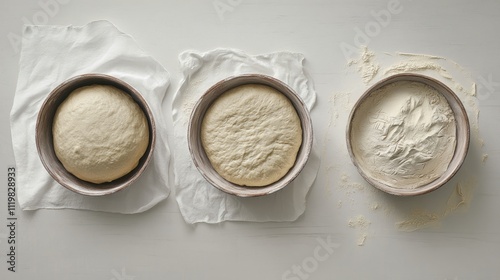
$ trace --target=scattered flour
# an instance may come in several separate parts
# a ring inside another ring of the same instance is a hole
[[[443,77],[450,80],[452,79],[452,77],[447,70],[440,65],[434,62],[420,59],[410,59],[410,60],[399,62],[391,66],[383,72],[385,75],[389,75],[399,73],[412,72],[428,70],[432,70],[437,72]]]
[[[431,59],[436,60],[445,60],[445,58],[443,57],[431,55],[423,54],[408,53],[400,52],[396,52],[397,55],[402,56],[417,58]]]
[[[389,84],[375,91],[363,101],[356,111],[352,122],[351,139],[353,153],[357,159],[360,168],[369,176],[391,187],[396,188],[414,189],[423,184],[431,182],[442,175],[446,170],[454,154],[456,128],[454,116],[450,107],[445,98],[436,89],[419,82],[411,82],[401,81]]]
[[[464,188],[463,187],[459,182],[456,187],[450,196],[447,202],[446,212],[445,210],[444,216],[446,216],[455,211],[460,207],[468,202],[468,198],[464,192]]]
[[[359,246],[363,246],[365,243],[367,236],[368,236],[367,233],[362,233],[358,240],[358,241],[357,245]]]
[[[364,215],[357,215],[356,217],[350,218],[348,222],[348,226],[351,228],[357,229],[359,233],[359,237],[357,241],[357,245],[359,246],[363,246],[364,245],[368,235],[367,230],[369,227],[371,223]]]
[[[378,63],[374,61],[375,53],[371,51],[365,46],[363,46],[361,55],[358,60],[352,60],[348,62],[348,66],[356,65],[358,66],[357,70],[360,74],[365,84],[367,84],[376,76],[379,71],[380,67]]]
[[[336,110],[333,109],[336,107],[336,94],[335,94],[331,96],[329,100],[330,106],[329,108],[330,118],[328,125],[329,128],[336,125],[336,122],[339,116],[339,112]]]
[[[353,228],[366,229],[368,228],[370,224],[371,224],[369,220],[368,221],[364,215],[357,215],[356,217],[349,219],[348,223],[349,227]]]
[[[350,93],[346,92],[336,92],[331,95],[331,96],[329,100],[330,106],[329,110],[330,116],[330,120],[328,126],[329,127],[336,126],[338,118],[339,118],[339,113],[346,112],[347,112],[351,109],[352,105],[350,102]]]
[[[472,86],[471,92],[470,90],[470,95],[474,97],[478,96],[477,95],[477,84],[474,82],[473,81],[471,88]]]
[[[409,232],[429,227],[434,225],[439,224],[440,218],[438,214],[428,212],[422,209],[415,209],[406,220],[401,221],[396,224],[399,230]]]
[[[365,189],[364,185],[361,184],[357,182],[353,182],[347,174],[343,173],[341,176],[340,186],[344,189],[346,194],[348,195],[352,194],[356,192],[356,190],[363,190]]]
[[[375,76],[386,77],[393,74],[409,72],[422,72],[431,76],[440,77],[442,81],[455,91],[467,110],[471,127],[471,149],[481,150],[484,145],[484,140],[480,137],[479,128],[479,109],[477,97],[477,84],[472,78],[472,74],[457,63],[444,57],[430,55],[398,52],[394,53],[385,53],[389,58],[390,63],[381,65],[376,59],[376,54],[367,48],[362,48],[360,59],[349,62],[348,66],[355,66],[357,71],[366,83],[372,81]],[[405,219],[396,223],[398,229],[404,231],[413,231],[439,224],[447,216],[461,209],[465,209],[471,202],[473,192],[477,185],[477,181],[466,173],[460,171],[455,177],[458,182],[449,196],[447,200],[442,201],[442,210],[438,211],[422,209],[413,210]],[[402,210],[383,198],[382,204],[374,202],[370,203],[371,209],[384,208],[386,216],[391,217]],[[335,106],[340,113],[349,113],[343,107]],[[484,154],[478,161],[487,162],[488,154]]]
[[[402,231],[410,232],[440,224],[443,219],[459,210],[460,209],[468,207],[472,198],[473,191],[477,184],[476,180],[473,177],[457,183],[447,200],[445,208],[437,212],[432,212],[422,209],[415,210],[406,218],[402,221],[396,223],[397,228]]]
[[[487,160],[489,156],[488,154],[483,154],[482,158],[482,162],[485,163]]]

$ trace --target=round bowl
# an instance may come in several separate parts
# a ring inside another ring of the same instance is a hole
[[[269,76],[257,74],[247,74],[238,76],[230,77],[220,81],[207,90],[196,103],[190,117],[188,128],[188,143],[190,154],[195,165],[204,178],[215,187],[224,192],[241,197],[250,197],[261,196],[273,193],[285,187],[293,180],[297,177],[304,167],[309,157],[311,151],[313,139],[312,122],[307,108],[301,98],[287,85],[279,80]],[[212,166],[206,154],[201,142],[201,126],[205,113],[212,103],[215,100],[223,93],[231,89],[244,84],[260,84],[269,86],[280,92],[290,100],[296,111],[300,119],[302,130],[302,143],[300,147],[294,164],[290,170],[279,180],[271,184],[260,187],[248,187],[235,184],[226,180],[218,174]]]
[[[451,89],[441,82],[433,78],[418,74],[407,73],[393,75],[380,81],[368,89],[355,104],[349,116],[346,132],[347,145],[349,154],[354,165],[365,180],[375,187],[390,194],[402,196],[409,196],[425,194],[437,189],[450,180],[457,172],[461,166],[467,154],[470,140],[470,126],[466,111],[463,105],[458,97]],[[455,117],[456,131],[456,143],[453,155],[447,169],[436,179],[428,183],[421,184],[414,188],[397,188],[386,184],[372,177],[366,173],[361,166],[358,159],[353,151],[354,150],[352,141],[353,121],[359,107],[372,93],[385,86],[400,81],[419,82],[427,85],[438,91],[447,101]]]
[[[111,194],[121,190],[132,184],[144,171],[149,163],[152,157],[156,139],[155,134],[155,125],[153,115],[146,101],[138,91],[128,84],[121,80],[111,76],[100,74],[83,74],[69,79],[64,82],[51,91],[43,103],[38,114],[36,125],[36,145],[39,157],[43,165],[49,174],[60,184],[70,190],[80,194],[91,196],[101,196]],[[122,90],[126,93],[130,95],[143,111],[147,120],[149,129],[149,144],[137,167],[127,174],[117,179],[107,183],[97,184],[82,180],[69,173],[58,159],[55,153],[53,143],[52,126],[55,113],[59,106],[71,92],[78,88],[94,84],[110,85]]]

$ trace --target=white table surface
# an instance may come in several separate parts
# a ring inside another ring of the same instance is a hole
[[[252,0],[164,1],[107,1],[46,0],[34,1],[0,0],[0,92],[1,96],[0,213],[0,279],[245,279],[500,279],[500,171],[499,127],[500,117],[500,38],[498,34],[500,23],[500,1],[484,1],[367,1],[264,1]],[[157,59],[171,74],[171,82],[163,108],[169,117],[172,98],[181,78],[177,55],[186,48],[204,51],[219,47],[237,48],[253,54],[285,50],[304,53],[306,59],[305,66],[314,83],[318,98],[312,114],[316,137],[324,152],[320,171],[307,199],[306,213],[295,222],[277,223],[228,222],[215,225],[188,225],[183,221],[173,195],[147,212],[134,216],[85,211],[59,210],[17,211],[16,254],[16,273],[8,271],[7,184],[7,168],[15,164],[12,148],[9,119],[18,73],[19,47],[10,41],[20,35],[25,22],[60,25],[82,25],[99,18],[109,20],[122,31],[133,36],[144,50]],[[330,125],[333,109],[331,99],[336,92],[350,92],[355,98],[367,87],[356,72],[347,70],[347,62],[340,48],[342,42],[354,44],[357,27],[362,29],[375,20],[373,15],[391,6],[398,8],[388,23],[369,38],[368,47],[379,55],[399,51],[443,56],[461,65],[477,83],[480,108],[480,133],[486,145],[468,156],[490,155],[484,164],[466,163],[458,175],[468,174],[477,181],[470,203],[439,221],[439,225],[410,232],[400,231],[395,224],[416,209],[437,209],[445,205],[456,184],[451,183],[430,194],[412,198],[393,197],[367,187],[350,190],[339,177],[346,175],[354,182],[366,185],[347,158],[344,136],[346,110],[341,110],[335,125]],[[371,223],[351,228],[348,221],[362,214]],[[218,15],[215,5],[228,10]],[[357,244],[366,233],[364,245]],[[371,209],[375,202],[380,204],[379,209]],[[332,248],[323,247],[330,241]]]

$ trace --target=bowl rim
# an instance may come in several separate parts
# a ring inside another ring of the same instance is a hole
[[[470,141],[470,125],[467,113],[461,101],[454,91],[449,88],[446,84],[434,78],[425,75],[414,73],[399,73],[383,78],[368,88],[359,98],[354,105],[349,115],[346,128],[346,142],[349,155],[359,174],[370,184],[380,190],[393,195],[402,196],[413,196],[426,194],[439,188],[448,182],[458,171],[463,164],[469,149]],[[441,176],[430,182],[411,189],[397,188],[389,186],[373,178],[364,172],[358,163],[352,147],[351,135],[354,117],[358,108],[373,92],[387,85],[400,81],[420,82],[432,87],[440,93],[447,101],[455,116],[457,136],[459,132],[463,134],[463,140],[460,144],[457,139],[453,156],[449,164],[447,169]],[[460,149],[460,153],[457,153],[457,149]]]
[[[233,75],[225,78],[215,83],[199,97],[192,110],[189,118],[187,136],[189,150],[193,163],[204,178],[214,187],[226,193],[240,197],[255,197],[262,196],[274,193],[282,189],[288,185],[298,176],[305,166],[309,158],[312,149],[313,141],[313,128],[310,113],[305,103],[302,99],[292,88],[282,81],[278,79],[264,74],[251,73],[249,74]],[[295,164],[290,169],[283,177],[271,184],[259,187],[248,187],[235,184],[226,180],[215,171],[211,165],[201,144],[201,140],[199,136],[201,127],[201,122],[207,110],[216,99],[225,92],[233,88],[247,84],[261,84],[269,86],[278,91],[288,98],[294,107],[298,115],[301,122],[302,132],[302,142],[297,155]],[[224,185],[219,184],[217,181],[222,181]]]
[[[38,156],[42,164],[51,177],[58,183],[67,189],[79,194],[90,196],[100,196],[109,195],[120,191],[131,185],[139,178],[149,165],[153,156],[156,143],[156,126],[153,114],[148,103],[139,91],[129,84],[121,79],[107,74],[95,73],[86,73],[71,77],[59,84],[53,89],[49,93],[44,100],[38,112],[35,128],[35,139]],[[120,89],[128,95],[139,105],[145,116],[148,124],[149,136],[149,142],[145,153],[141,158],[137,166],[127,174],[110,182],[99,184],[92,183],[78,178],[66,170],[55,154],[51,135],[49,140],[43,139],[42,122],[46,121],[50,132],[45,133],[52,135],[52,126],[53,118],[58,107],[74,89],[94,84],[112,85]],[[46,141],[51,147],[48,152],[43,150],[42,144]],[[56,160],[51,164],[48,158],[45,157],[47,152]],[[56,169],[56,167],[62,168],[60,173]],[[52,112],[48,112],[51,108],[55,108]]]

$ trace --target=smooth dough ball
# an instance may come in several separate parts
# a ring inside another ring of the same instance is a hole
[[[279,180],[287,173],[294,164],[302,141],[302,130],[300,120],[295,109],[289,99],[278,91],[268,86],[256,84],[249,84],[236,87],[224,93],[214,101],[207,111],[202,122],[201,135],[202,145],[213,167],[222,177],[231,182],[242,186],[255,187],[266,186]]]
[[[98,184],[115,180],[125,175],[135,168],[146,150],[149,142],[149,132],[147,120],[141,108],[128,94],[115,87],[107,85],[91,85],[76,89],[61,103],[56,112],[53,123],[53,142],[56,155],[68,172],[83,180]]]

